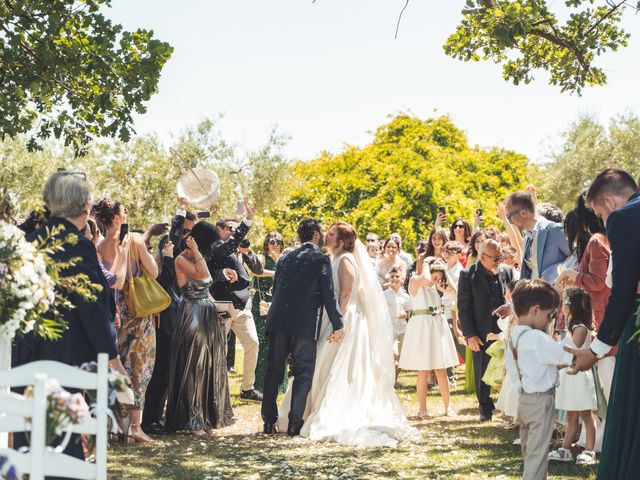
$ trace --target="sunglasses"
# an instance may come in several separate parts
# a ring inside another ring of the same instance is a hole
[[[495,262],[503,261],[505,257],[501,255],[501,256],[494,257],[486,254],[482,254],[486,257],[490,259]]]
[[[457,224],[453,226],[453,229],[463,229],[466,227],[462,224]]]
[[[270,239],[267,243],[270,245],[274,245],[277,244],[282,245],[283,243],[282,241],[274,239]]]
[[[366,241],[368,243],[372,243],[377,241],[376,239],[372,238],[367,238]]]

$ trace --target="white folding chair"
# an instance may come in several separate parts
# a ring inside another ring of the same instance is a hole
[[[48,378],[56,379],[64,387],[97,391],[97,399],[95,411],[96,418],[89,418],[81,423],[69,426],[72,433],[96,435],[96,458],[95,463],[86,462],[62,453],[57,453],[50,449],[45,448],[44,429],[41,438],[34,436],[36,425],[33,420],[30,450],[29,454],[33,457],[40,454],[43,458],[43,470],[38,477],[31,467],[31,480],[40,480],[46,475],[82,479],[106,480],[107,454],[108,384],[108,354],[98,354],[98,373],[90,373],[68,365],[52,361],[37,361],[0,373],[0,387],[20,387],[33,385],[35,376],[44,372]],[[6,426],[16,428],[8,430],[14,432],[25,431],[25,423],[14,420],[12,424],[8,422],[9,416],[1,417],[2,413],[5,409],[4,402],[0,402],[0,431],[4,430],[2,419],[7,419]],[[46,403],[43,403],[43,419],[46,413]],[[16,463],[16,467],[22,472],[21,465]],[[17,458],[14,453],[8,458]],[[31,416],[34,412],[30,412],[27,416]]]

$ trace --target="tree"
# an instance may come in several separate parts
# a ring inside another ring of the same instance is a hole
[[[605,168],[616,167],[623,168],[635,176],[640,173],[640,118],[634,115],[619,116],[611,120],[608,129],[590,116],[581,116],[563,133],[564,143],[560,150],[552,154],[552,160],[541,167],[542,180],[539,198],[554,203],[566,211],[574,207],[577,197],[585,190],[596,175]]]
[[[636,10],[640,9],[640,2],[617,0],[568,0],[564,2],[571,13],[565,22],[558,20],[557,12],[552,12],[548,2],[543,0],[467,0],[466,7],[462,12],[463,18],[455,33],[447,39],[444,48],[446,54],[464,61],[490,60],[503,66],[503,77],[516,84],[532,82],[534,70],[545,70],[550,74],[549,82],[564,91],[580,94],[585,85],[605,85],[607,79],[603,69],[595,65],[596,58],[604,53],[626,46],[629,36],[620,24],[626,6]]]
[[[465,135],[446,117],[424,120],[408,115],[400,115],[377,129],[373,142],[362,148],[350,147],[336,156],[325,153],[315,160],[295,164],[288,186],[290,193],[288,201],[265,216],[265,223],[268,229],[280,229],[289,238],[293,238],[297,223],[305,217],[317,217],[328,223],[338,220],[344,220],[354,225],[361,235],[370,230],[384,236],[398,230],[410,247],[429,232],[439,205],[446,206],[449,220],[459,217],[472,218],[477,207],[485,210],[487,224],[498,222],[495,211],[497,201],[503,199],[512,191],[525,185],[528,166],[526,156],[499,149],[484,150],[469,147]]]
[[[101,12],[101,8],[110,6],[110,0],[7,0],[0,3],[0,135],[2,139],[28,133],[30,137],[27,145],[30,150],[41,147],[43,141],[52,136],[64,139],[65,145],[73,147],[75,154],[84,153],[90,140],[97,137],[117,137],[123,141],[128,141],[133,131],[132,112],[146,112],[145,102],[156,92],[161,70],[173,52],[172,46],[153,38],[153,31],[139,29],[134,32],[123,31],[122,26],[111,22]]]

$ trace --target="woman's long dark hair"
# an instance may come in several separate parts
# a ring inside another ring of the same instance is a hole
[[[457,218],[451,225],[450,230],[449,240],[456,240],[454,226],[459,223],[462,223],[464,226],[465,238],[465,242],[469,245],[472,234],[471,233],[471,228],[469,224],[465,219],[461,218]]]
[[[590,295],[584,290],[580,288],[567,288],[564,293],[564,298],[563,302],[567,304],[569,308],[569,331],[572,331],[577,325],[585,325],[589,330],[593,330],[593,319],[591,299]]]
[[[441,251],[444,251],[444,246],[448,240],[447,230],[443,228],[434,228],[430,233],[428,239],[428,243],[426,247],[426,256],[428,257],[435,256],[435,248],[432,242],[434,236],[439,236],[442,242]]]
[[[478,253],[475,247],[475,245],[476,241],[479,236],[483,236],[488,239],[487,234],[484,230],[477,230],[473,235],[470,240],[470,248],[471,254],[474,258],[478,258]]]
[[[570,211],[565,218],[564,225],[565,232],[570,246],[577,256],[578,261],[581,261],[587,245],[591,237],[597,233],[605,233],[605,228],[601,219],[597,217],[594,211],[586,206],[584,195],[578,197],[576,208]]]
[[[211,252],[213,244],[220,240],[220,236],[217,227],[209,222],[202,221],[195,224],[191,231],[190,235],[194,240],[203,256],[208,256]]]

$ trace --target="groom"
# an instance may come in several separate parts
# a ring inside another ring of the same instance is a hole
[[[335,294],[330,259],[319,250],[325,243],[321,222],[316,219],[306,219],[299,224],[297,232],[302,245],[279,260],[274,277],[272,302],[268,314],[266,331],[268,339],[268,350],[267,369],[263,392],[262,415],[264,422],[264,433],[270,434],[275,432],[275,424],[278,418],[276,399],[279,385],[282,381],[288,356],[292,355],[293,362],[292,373],[294,377],[287,435],[299,435],[303,422],[303,415],[315,368],[316,350],[324,306],[334,329],[328,341],[340,341],[344,335],[342,317]]]

